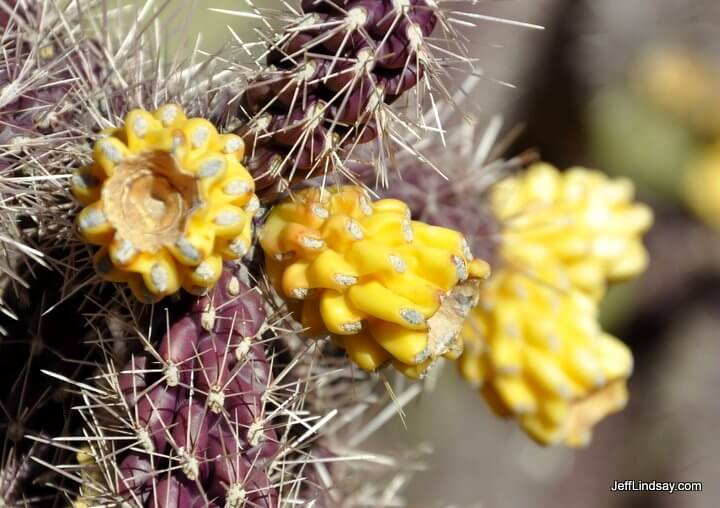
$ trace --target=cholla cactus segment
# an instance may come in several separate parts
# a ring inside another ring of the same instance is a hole
[[[505,269],[498,270],[489,281],[482,286],[479,306],[472,311],[464,330],[465,350],[459,361],[460,374],[467,380],[478,386],[491,407],[501,415],[516,418],[525,431],[541,444],[561,444],[580,448],[589,443],[593,426],[607,415],[623,408],[627,401],[626,379],[631,374],[633,362],[629,349],[617,339],[602,332],[597,321],[597,308],[595,302],[581,292],[571,289],[562,290],[537,279],[561,281],[563,268],[546,264],[536,273],[529,274]]]
[[[261,296],[241,282],[233,268],[226,267],[213,291],[197,301],[188,314],[171,326],[157,349],[147,343],[145,352],[132,356],[123,369],[106,371],[97,387],[85,393],[85,397],[92,400],[86,407],[88,447],[82,450],[93,459],[80,464],[89,483],[83,487],[77,506],[94,506],[127,502],[134,506],[155,507],[203,506],[250,507],[277,507],[278,490],[271,476],[286,437],[278,434],[275,409],[271,405],[273,379],[270,360],[259,337],[266,319]]]
[[[604,293],[607,282],[630,279],[645,270],[648,263],[648,255],[642,243],[641,235],[648,230],[652,222],[652,213],[649,207],[633,201],[634,185],[627,179],[611,179],[599,172],[576,167],[563,173],[545,163],[532,165],[524,174],[505,179],[493,188],[491,202],[494,213],[504,226],[501,257],[513,264],[517,258],[550,258],[563,265],[571,284],[595,298],[600,298]]]
[[[251,75],[238,102],[239,129],[248,144],[249,166],[259,181],[259,187],[266,187],[280,180],[286,184],[297,178],[337,170],[351,172],[346,162],[357,146],[377,141],[375,168],[384,173],[390,146],[409,125],[428,128],[421,118],[405,118],[400,107],[393,111],[389,106],[414,92],[415,99],[408,99],[408,104],[421,105],[433,94],[449,99],[451,95],[443,84],[449,67],[472,69],[471,60],[465,56],[464,37],[456,32],[439,2],[423,0],[303,0],[301,12],[290,12],[283,16],[285,26],[266,35],[267,49],[257,60],[259,69],[255,75]]]
[[[217,282],[222,270],[222,261],[240,258],[247,253],[251,241],[253,216],[258,206],[253,180],[240,162],[245,151],[242,138],[232,134],[220,135],[211,123],[201,118],[187,118],[179,105],[167,104],[152,112],[137,109],[129,112],[122,127],[110,131],[95,143],[93,164],[78,171],[74,176],[72,191],[86,207],[77,216],[77,225],[85,240],[102,247],[95,257],[96,270],[107,280],[129,283],[136,297],[142,301],[154,301],[178,291],[181,286],[194,293],[202,292]]]
[[[687,169],[684,176],[684,196],[689,206],[698,217],[713,227],[720,228],[720,142],[703,150]]]
[[[478,282],[490,273],[487,263],[473,258],[463,236],[455,231],[412,221],[407,206],[399,200],[385,199],[372,202],[360,188],[347,186],[336,189],[306,189],[273,208],[260,235],[260,242],[265,253],[267,268],[278,292],[298,307],[297,316],[311,335],[330,334],[345,349],[352,360],[364,370],[375,371],[390,360],[395,367],[412,377],[420,376],[436,358],[443,356],[456,357],[461,351],[459,332],[465,316],[475,302]]]
[[[461,376],[478,385],[489,404],[501,415],[515,417],[529,435],[542,444],[562,444],[575,447],[584,446],[590,441],[593,426],[607,415],[623,408],[627,401],[626,380],[632,369],[632,356],[628,348],[617,339],[604,333],[598,324],[597,307],[608,282],[630,278],[640,273],[648,263],[640,235],[649,228],[653,216],[648,208],[633,201],[633,187],[628,180],[612,180],[598,172],[578,168],[562,173],[548,164],[534,164],[523,174],[502,180],[491,190],[491,207],[503,229],[493,276],[481,289],[480,304],[473,310],[463,333],[465,350],[459,362]]]

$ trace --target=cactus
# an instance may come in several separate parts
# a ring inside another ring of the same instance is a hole
[[[156,348],[150,338],[143,339],[144,350],[131,354],[121,369],[111,360],[105,364],[93,385],[79,384],[85,402],[77,407],[85,423],[83,436],[53,440],[50,444],[67,447],[76,442],[77,463],[65,466],[82,485],[74,506],[81,507],[124,503],[148,507],[205,506],[245,507],[336,506],[333,501],[361,507],[367,500],[370,486],[349,481],[345,476],[367,459],[336,444],[336,436],[352,419],[343,418],[326,436],[322,429],[339,412],[356,414],[358,403],[349,401],[344,408],[336,395],[327,400],[320,387],[348,382],[348,372],[328,364],[318,368],[318,359],[308,348],[295,349],[287,364],[282,358],[290,347],[276,333],[272,318],[268,319],[262,294],[244,284],[245,272],[240,266],[226,265],[219,282],[208,294],[194,301],[186,313],[170,327]],[[396,475],[405,478],[414,467],[387,456],[382,467],[372,466],[392,484]],[[375,381],[350,380],[356,390],[375,392]],[[359,488],[363,495],[354,502],[350,494]],[[107,358],[114,354],[108,342]],[[378,488],[385,483],[378,478]]]
[[[72,73],[67,69],[72,65],[77,65],[72,53],[63,52],[52,36],[36,37],[35,32],[41,33],[49,22],[44,12],[27,2],[6,2],[0,9],[0,202],[0,285],[2,289],[0,296],[0,309],[8,316],[14,312],[3,303],[15,291],[28,286],[27,276],[34,270],[24,270],[34,265],[47,266],[46,253],[33,245],[36,229],[48,212],[41,179],[30,180],[36,176],[29,167],[37,167],[47,163],[51,150],[56,149],[66,141],[66,133],[60,128],[68,112],[64,99],[69,92]]]
[[[84,345],[91,335],[81,312],[92,307],[83,294],[69,294],[67,271],[54,269],[57,258],[65,258],[62,252],[63,237],[52,234],[69,230],[63,222],[69,210],[58,206],[57,194],[67,194],[46,171],[68,140],[65,123],[72,114],[67,100],[75,73],[87,76],[83,63],[61,43],[63,29],[47,30],[53,23],[52,9],[44,9],[35,2],[3,2],[0,6],[0,199],[0,366],[3,390],[0,396],[0,429],[2,433],[2,450],[0,458],[0,506],[56,506],[64,483],[63,477],[50,474],[43,464],[67,461],[67,451],[52,448],[40,441],[69,432],[77,423],[70,413],[74,395],[53,381],[48,372],[62,378],[81,378],[88,375],[88,368],[83,364],[90,356]],[[54,237],[41,247],[41,235]],[[75,47],[79,53],[84,46],[79,41]],[[80,267],[77,274],[88,275]]]
[[[5,504],[60,503],[61,498],[80,508],[98,506],[187,507],[402,506],[399,490],[423,459],[418,450],[368,454],[359,449],[368,437],[422,392],[425,384],[406,379],[423,377],[431,365],[457,359],[464,375],[479,384],[494,408],[513,414],[535,438],[545,443],[585,444],[595,421],[622,404],[632,359],[620,343],[601,332],[595,317],[605,281],[635,275],[647,261],[638,238],[650,223],[648,211],[632,202],[631,188],[585,172],[561,174],[541,166],[492,188],[484,182],[466,188],[467,174],[445,193],[441,177],[429,179],[417,168],[422,130],[444,132],[438,99],[454,102],[442,79],[453,64],[470,62],[451,19],[431,0],[306,0],[268,38],[256,70],[214,72],[228,60],[193,56],[190,62],[165,58],[159,11],[148,1],[127,28],[117,22],[124,10],[104,10],[101,18],[73,3],[17,2],[8,10],[1,57],[7,61],[2,92],[3,161],[3,290],[17,321],[2,320],[11,338],[27,348],[38,328],[48,350],[22,352],[32,360],[7,369],[4,386],[14,387],[30,367],[65,383],[57,405],[46,400],[56,386],[35,376],[27,385],[44,407],[33,415],[35,429],[16,430],[10,453],[3,451],[0,490]],[[371,199],[370,183],[387,184],[387,169],[400,169],[416,192],[412,199]],[[516,263],[564,292],[561,297],[542,285],[521,286],[526,274],[515,271]],[[536,235],[539,226],[555,226],[557,218],[577,220],[560,234]],[[28,401],[6,392],[2,405],[23,416]],[[396,145],[405,149],[410,168],[396,168]],[[437,199],[431,208],[418,190],[428,185]],[[507,319],[523,330],[509,341]],[[440,166],[450,169],[459,165],[454,154]],[[519,163],[499,163],[493,176]],[[487,259],[498,269],[490,280]],[[33,483],[36,465],[46,469]],[[22,329],[34,316],[36,328]],[[377,374],[386,363],[396,368]]]
[[[266,318],[261,296],[241,282],[234,268],[227,266],[212,292],[194,302],[188,313],[170,327],[157,348],[146,345],[148,351],[133,354],[122,369],[104,372],[99,389],[86,392],[88,421],[94,434],[85,453],[93,457],[83,469],[97,468],[100,473],[84,475],[95,479],[84,487],[81,502],[88,506],[125,500],[139,506],[204,506],[211,501],[221,506],[277,506],[278,488],[271,476],[273,460],[282,454],[286,439],[280,419],[283,411],[274,405],[272,390],[277,390],[271,369],[272,360],[266,353],[261,336]]]
[[[134,53],[126,43],[148,36],[133,28],[124,40],[103,35],[88,42],[78,30],[94,26],[81,9],[22,1],[8,19],[8,29],[2,32],[3,51],[0,58],[12,64],[3,69],[3,106],[0,111],[2,138],[2,245],[7,255],[3,257],[4,312],[18,321],[2,323],[10,338],[2,340],[3,360],[13,367],[4,370],[3,419],[4,441],[0,487],[4,503],[12,506],[38,503],[50,507],[60,497],[74,497],[64,484],[67,478],[61,466],[70,463],[67,444],[84,429],[69,410],[75,392],[96,397],[101,389],[86,381],[93,366],[110,369],[133,343],[116,338],[114,327],[147,327],[151,314],[90,274],[92,266],[90,250],[68,219],[79,209],[70,192],[68,173],[89,161],[89,142],[99,131],[114,126],[133,106],[181,98],[177,90],[196,75],[193,70],[164,67],[163,86],[158,90],[156,82],[141,80],[131,86],[136,72],[151,69],[156,58],[147,56],[147,49]],[[91,460],[86,475],[77,476],[78,480],[90,479],[82,490],[82,498],[102,496],[96,489],[99,465]],[[132,420],[113,420],[97,410],[103,424],[116,431]],[[200,97],[181,100],[189,112],[213,96],[206,94]],[[76,385],[76,391],[56,386],[44,372]],[[64,112],[46,125],[38,123],[39,113]],[[58,95],[49,98],[39,92],[54,91],[55,77],[62,76]],[[239,233],[250,245],[250,219]],[[229,164],[236,175],[244,176],[236,156]],[[169,309],[170,320],[182,311],[182,301],[176,301],[175,309]],[[97,442],[85,438],[81,448],[92,451]],[[216,146],[220,139],[240,139],[232,135],[216,136],[209,139]],[[248,497],[262,498],[263,492],[249,492]],[[45,273],[48,269],[54,282],[49,287]],[[108,348],[104,337],[113,337]],[[30,359],[25,363],[16,361],[21,357]],[[246,200],[251,205],[252,188]],[[131,138],[129,146],[140,144]],[[170,404],[168,395],[161,400]],[[120,415],[112,408],[112,417]]]
[[[261,233],[261,244],[266,256],[266,267],[278,291],[286,298],[301,302],[297,314],[310,335],[332,334],[334,340],[344,347],[353,361],[365,370],[374,371],[389,361],[398,369],[413,377],[420,375],[440,356],[455,357],[462,351],[458,338],[462,322],[475,301],[478,281],[489,273],[485,261],[474,259],[462,235],[458,232],[411,221],[409,209],[403,202],[389,199],[372,202],[361,189],[354,187],[325,190],[311,189],[297,193],[292,201],[281,203],[273,208]]]

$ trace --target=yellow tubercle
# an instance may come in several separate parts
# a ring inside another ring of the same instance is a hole
[[[73,194],[86,206],[78,215],[76,221],[80,233],[86,241],[102,248],[95,261],[100,275],[107,280],[128,283],[136,297],[145,302],[154,302],[182,288],[198,294],[215,284],[220,275],[223,260],[239,259],[249,251],[252,234],[252,219],[257,207],[253,178],[241,164],[244,153],[243,139],[233,134],[220,134],[209,121],[199,118],[188,118],[180,106],[167,103],[153,112],[138,109],[130,111],[119,128],[106,130],[94,146],[92,164],[77,171],[72,181]]]
[[[353,335],[357,332],[357,328],[362,326],[362,321],[367,318],[367,314],[353,307],[351,302],[348,302],[343,293],[330,289],[321,292],[319,304],[322,320],[329,332],[339,335]]]
[[[426,331],[420,331],[412,330],[400,325],[381,320],[373,320],[369,325],[369,329],[372,336],[378,344],[398,361],[405,364],[412,365],[416,365],[423,362],[430,356],[430,352],[428,348],[428,337]]]
[[[389,353],[377,344],[373,337],[365,331],[361,331],[351,336],[344,337],[343,344],[350,359],[362,369],[368,371],[373,372],[384,366],[391,357]]]
[[[479,259],[474,259],[469,263],[468,267],[469,273],[469,277],[473,278],[484,279],[490,276],[491,272],[491,268],[489,263],[483,260]]]
[[[423,362],[416,365],[414,364],[406,364],[394,359],[391,362],[392,366],[398,371],[404,375],[412,379],[422,379],[426,375],[429,368],[433,366],[434,359],[428,359]]]
[[[411,221],[408,207],[401,201],[390,198],[372,202],[359,187],[346,186],[332,189],[306,189],[273,208],[260,235],[268,272],[276,289],[284,298],[303,301],[299,318],[309,335],[316,336],[321,329],[342,344],[351,360],[365,370],[374,371],[388,363],[410,377],[420,377],[435,360],[441,357],[456,358],[461,348],[459,332],[463,320],[476,296],[476,280],[488,276],[489,266],[483,261],[473,259],[462,235],[454,231]],[[471,289],[461,294],[454,290],[466,284]]]

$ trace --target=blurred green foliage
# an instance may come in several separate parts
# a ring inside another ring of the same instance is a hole
[[[154,11],[161,10],[160,18],[167,32],[166,46],[170,55],[179,50],[185,55],[189,55],[194,50],[193,45],[183,44],[183,40],[194,41],[200,36],[199,48],[210,53],[214,53],[234,40],[230,28],[245,41],[254,41],[258,39],[252,27],[259,26],[259,20],[249,17],[217,12],[210,9],[221,9],[248,13],[250,9],[244,0],[154,0]],[[142,8],[148,0],[108,0],[108,8],[116,7],[120,8],[131,5],[137,8]],[[266,0],[252,2],[258,7],[268,6],[274,3]]]
[[[635,182],[641,192],[663,200],[678,200],[681,187],[682,170],[698,147],[692,132],[669,116],[645,103],[640,98],[625,91],[610,89],[598,95],[589,107],[590,140],[594,156],[599,166],[613,174],[627,176]]]

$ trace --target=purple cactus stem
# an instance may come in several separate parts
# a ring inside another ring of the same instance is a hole
[[[268,52],[267,65],[276,67],[276,72],[265,71],[252,80],[241,98],[238,114],[242,125],[238,130],[249,148],[247,165],[253,175],[259,178],[258,190],[266,190],[279,177],[290,179],[300,177],[332,160],[326,158],[328,150],[368,143],[377,138],[378,130],[362,128],[374,119],[377,107],[383,103],[390,104],[416,85],[425,67],[425,61],[417,56],[425,38],[432,33],[438,20],[435,3],[428,0],[410,0],[404,3],[393,0],[304,0],[301,7],[306,16],[278,35],[278,43]],[[340,145],[327,142],[336,140],[336,134],[345,141]],[[272,172],[278,165],[277,158],[284,162],[280,171]],[[316,132],[323,133],[317,140]]]
[[[219,432],[215,431],[210,437],[210,441],[208,454],[214,465],[214,472],[216,480],[211,487],[209,493],[211,496],[220,498],[226,497],[228,489],[235,485],[241,485],[251,467],[249,460],[240,451],[238,439],[232,434],[228,432]]]
[[[173,423],[175,419],[175,415],[179,396],[177,388],[167,387],[163,385],[158,385],[140,399],[136,407],[137,416],[153,445],[154,450],[163,450],[167,442],[167,430]],[[147,447],[147,443],[143,444]]]
[[[2,29],[3,33],[7,27],[10,20],[10,13],[8,10],[12,11],[14,8],[17,0],[6,0],[4,8],[0,5],[0,28]]]
[[[262,298],[258,292],[245,286],[230,270],[226,270],[210,293],[197,300],[192,309],[192,318],[200,320],[201,327],[205,329],[227,337],[231,330],[243,337],[251,337],[257,334],[265,321],[265,313]]]
[[[255,82],[249,85],[245,90],[241,100],[241,108],[249,114],[256,114],[270,101],[273,96],[272,83],[272,76],[262,75],[257,77]]]
[[[149,484],[152,479],[153,471],[153,467],[149,457],[133,454],[127,456],[121,463],[119,469],[120,477],[118,481],[118,491],[120,495],[127,499],[132,497],[133,494],[138,495],[142,495],[148,493]]]
[[[176,424],[173,428],[172,433],[174,443],[178,448],[183,472],[188,479],[193,481],[197,480],[206,481],[210,474],[210,464],[207,460],[208,438],[209,428],[217,423],[217,416],[212,414],[202,402],[194,401],[184,401],[178,410],[178,416]]]
[[[196,375],[195,383],[197,387],[206,393],[211,394],[218,390],[223,391],[232,376],[229,367],[230,359],[232,355],[227,343],[213,334],[205,337],[199,341],[197,345],[198,351],[198,363],[199,371]],[[208,395],[210,406],[213,407],[213,403]],[[219,401],[220,407],[223,405],[223,401]]]
[[[279,443],[275,430],[267,425],[269,424],[263,420],[261,412],[256,404],[236,404],[236,405],[229,409],[229,427],[220,427],[215,431],[226,437],[236,436],[246,443],[245,452],[245,457],[252,461],[269,459],[279,451]]]
[[[368,70],[372,68],[373,62],[361,59],[360,62],[351,60],[340,60],[336,62],[328,75],[323,81],[324,86],[329,90],[333,92],[339,92],[349,88],[371,89],[374,84],[372,77],[367,73],[357,71],[361,71],[364,64]],[[357,51],[359,55],[370,54],[370,48],[364,48]]]
[[[219,505],[209,503],[205,498],[195,483],[176,475],[173,475],[159,480],[155,489],[150,498],[150,508],[199,508],[214,507]]]
[[[160,356],[168,362],[176,364],[181,364],[188,361],[194,357],[195,353],[194,347],[198,338],[198,331],[195,321],[190,317],[185,317],[173,325],[173,326],[161,343],[159,350]]]
[[[278,505],[278,496],[276,490],[271,486],[267,476],[263,474],[257,469],[253,468],[250,472],[245,481],[244,488],[247,493],[249,505],[258,508],[276,508]]]

